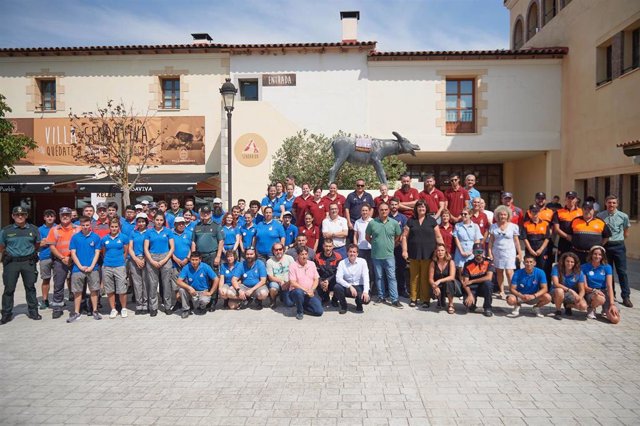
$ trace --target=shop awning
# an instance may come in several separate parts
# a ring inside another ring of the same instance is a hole
[[[49,193],[53,191],[54,186],[89,178],[89,176],[83,175],[52,175],[44,174],[42,175],[13,175],[4,179],[0,179],[0,192],[11,193]]]
[[[195,193],[198,184],[214,177],[218,176],[218,173],[177,173],[173,174],[143,174],[131,192],[135,192],[139,193],[143,192],[180,193]],[[78,182],[76,188],[77,192],[94,193],[120,193],[120,189],[116,186],[110,178],[103,178],[101,179]],[[132,175],[129,180],[134,180],[136,175]]]

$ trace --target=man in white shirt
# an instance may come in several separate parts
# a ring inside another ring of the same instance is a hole
[[[334,245],[334,251],[340,254],[343,258],[347,258],[345,246],[348,233],[348,227],[347,220],[343,217],[339,216],[339,206],[335,203],[331,203],[329,207],[329,217],[324,219],[322,223],[322,233],[324,238],[332,238]]]
[[[363,313],[363,304],[368,304],[370,300],[369,291],[369,272],[367,262],[358,256],[358,246],[354,244],[350,244],[347,253],[347,258],[343,260],[339,263],[336,277],[336,285],[334,288],[334,293],[340,305],[340,314],[345,314],[347,311],[347,306],[346,297],[354,298],[356,303],[356,313]]]

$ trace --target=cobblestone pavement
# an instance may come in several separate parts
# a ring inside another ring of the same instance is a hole
[[[640,425],[640,308],[621,308],[622,322],[615,326],[596,320],[587,322],[582,312],[569,319],[534,318],[525,307],[521,318],[507,318],[508,309],[503,301],[496,301],[496,316],[487,319],[480,313],[466,314],[459,303],[456,315],[428,310],[368,305],[364,315],[341,315],[333,308],[320,318],[307,317],[297,322],[288,309],[223,311],[183,320],[177,315],[93,320],[86,316],[74,324],[66,324],[64,318],[52,320],[50,310],[42,311],[44,319],[36,323],[25,316],[24,290],[16,292],[16,319],[0,328],[0,422],[4,424],[164,424],[287,425],[566,424]]]

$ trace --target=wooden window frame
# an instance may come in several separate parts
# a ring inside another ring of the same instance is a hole
[[[526,30],[526,41],[528,41],[535,36],[541,27],[540,18],[540,7],[537,1],[533,1],[530,5],[527,10],[526,25],[525,32]],[[535,17],[535,25],[532,29],[531,24],[531,16]],[[532,14],[532,9],[536,7],[535,14]]]
[[[446,83],[445,86],[445,116],[446,134],[476,133],[477,110],[476,107],[476,78],[460,78],[447,78],[445,83],[453,82],[457,82],[457,90],[456,94],[457,99],[455,108],[450,108],[446,106],[446,102],[447,96],[451,96],[446,89]],[[462,108],[460,105],[460,98],[464,95],[469,95],[469,93],[462,93],[461,84],[464,81],[470,81],[472,88],[471,94],[472,100],[472,107],[470,108],[472,116],[472,121],[465,121],[461,120],[463,112],[469,110],[469,108]],[[456,115],[457,121],[448,121],[449,112],[456,110]]]
[[[40,78],[42,79],[37,79],[37,83],[40,94],[40,111],[56,111],[57,98],[56,83],[56,78]],[[52,91],[48,90],[52,86]]]
[[[180,77],[160,77],[161,93],[161,100],[160,109],[169,110],[179,110],[181,102],[181,84]],[[171,86],[168,91],[165,86],[167,82],[171,82]],[[171,96],[167,98],[167,93],[170,91]],[[177,90],[176,87],[176,82],[177,84]]]

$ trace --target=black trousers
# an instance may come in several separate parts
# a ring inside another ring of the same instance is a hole
[[[347,310],[347,304],[346,297],[353,298],[350,290],[341,285],[337,284],[334,289],[334,294],[335,294],[341,308]],[[352,286],[356,289],[357,294],[355,300],[357,310],[362,310],[363,303],[362,298],[364,287],[361,285]]]
[[[13,261],[6,264],[3,269],[3,278],[4,290],[2,296],[2,315],[11,315],[14,307],[14,295],[18,280],[21,275],[24,284],[28,309],[30,313],[38,313],[38,308],[35,285],[38,274],[36,267],[36,262],[32,260],[25,260],[23,261]]]
[[[478,297],[483,297],[484,300],[483,305],[484,309],[492,309],[492,293],[493,285],[491,281],[486,281],[478,283],[472,284],[468,286],[472,293],[476,299],[476,305]],[[466,296],[466,294],[463,295]]]

